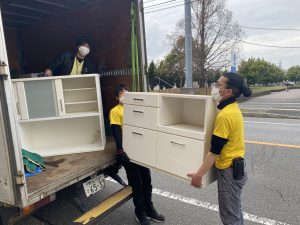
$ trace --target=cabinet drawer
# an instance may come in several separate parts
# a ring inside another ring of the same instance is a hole
[[[156,166],[156,149],[157,137],[157,133],[158,132],[145,129],[124,125],[123,130],[123,146],[124,150],[128,155],[130,159],[135,161],[149,166],[154,167]]]
[[[204,155],[204,143],[203,141],[186,138],[174,135],[158,132],[157,149],[157,167],[158,169],[179,177],[186,179],[188,179],[186,175],[191,172],[196,172],[202,164]]]
[[[149,93],[135,92],[137,93],[132,92],[129,92],[125,93],[125,98],[124,100],[125,104],[138,105],[143,106],[158,107],[159,105],[159,98],[158,94],[154,93]]]
[[[158,112],[158,108],[148,107],[133,105],[129,105],[125,104],[124,111],[124,124],[129,125],[155,130],[157,130]]]

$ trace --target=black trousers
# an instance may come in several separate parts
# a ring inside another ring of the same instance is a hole
[[[135,213],[138,215],[144,212],[150,211],[151,210],[153,206],[152,199],[152,193],[151,174],[149,169],[139,165],[133,163],[129,163],[124,166],[126,172],[129,185],[132,187],[133,193],[133,200],[135,207]]]

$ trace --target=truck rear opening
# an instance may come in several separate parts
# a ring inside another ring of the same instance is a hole
[[[13,1],[1,1],[1,11],[10,75],[12,79],[24,78],[44,71],[50,61],[61,52],[74,51],[74,47],[76,38],[83,35],[89,37],[92,41],[90,56],[100,75],[104,118],[106,127],[106,134],[110,135],[108,119],[109,110],[117,103],[113,94],[114,88],[119,84],[131,85],[131,57],[130,52],[131,32],[130,0],[118,0],[106,1],[102,0],[72,1],[54,1],[30,1],[17,0]],[[46,170],[39,174],[25,179],[25,194],[17,204],[21,207],[26,207],[44,198],[113,164],[115,147],[113,140],[108,137],[104,151],[56,156],[45,157]]]

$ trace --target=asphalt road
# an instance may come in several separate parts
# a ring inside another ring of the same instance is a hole
[[[300,120],[265,119],[257,118],[245,118],[245,139],[251,141],[257,141],[257,144],[246,144],[247,151],[246,156],[248,174],[249,178],[243,193],[243,207],[246,225],[255,224],[275,225],[276,224],[292,224],[296,225],[300,224],[300,180],[299,176],[300,172]],[[217,193],[216,182],[206,188],[201,190],[190,187],[189,184],[166,175],[153,171],[152,174],[154,190],[153,200],[157,209],[166,216],[166,225],[217,225],[221,223],[217,210]],[[63,191],[58,194],[56,201],[41,209],[36,214],[22,221],[17,225],[41,225],[45,224],[62,225],[67,225],[81,214],[80,210],[71,204],[71,199],[74,193],[69,188],[69,192]],[[113,224],[118,225],[122,225],[137,224],[133,212],[133,203],[129,201],[110,214],[103,218],[95,220],[94,224],[109,225]],[[106,197],[119,189],[120,185],[107,180],[107,187],[95,195],[89,198],[85,197],[82,189],[79,188],[76,199],[83,210],[89,210]],[[278,147],[263,144],[264,142],[291,145]]]
[[[246,109],[250,109],[251,111],[264,112],[275,114],[287,115],[300,117],[300,89],[293,89],[286,92],[285,91],[279,92],[274,92],[268,95],[257,97],[250,99],[246,102],[240,103],[240,107]]]

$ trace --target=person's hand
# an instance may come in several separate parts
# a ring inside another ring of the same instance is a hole
[[[51,70],[50,69],[46,69],[44,73],[45,76],[53,76],[53,74]]]
[[[126,153],[122,150],[121,150],[117,152],[117,161],[119,164],[124,166],[125,165],[130,162],[130,160]]]
[[[197,173],[190,173],[186,175],[192,179],[191,181],[191,185],[196,188],[201,188],[202,184],[202,176],[201,176]]]

